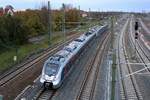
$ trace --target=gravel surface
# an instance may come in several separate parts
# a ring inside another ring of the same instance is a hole
[[[150,79],[149,75],[143,74],[144,75],[140,74],[136,74],[134,75],[138,86],[144,100],[149,100],[150,96],[150,89],[148,88],[150,84]],[[127,44],[127,51],[129,58],[130,62],[134,62],[132,63],[137,62],[142,62],[138,59],[140,58],[135,59],[134,60],[132,56],[134,55],[132,51],[134,51],[134,46],[131,45],[130,41],[128,41]],[[132,67],[131,67],[133,72],[137,71],[144,68],[144,66],[140,65],[132,65]],[[143,71],[139,73],[144,73],[148,71]],[[149,55],[149,53],[146,54]]]
[[[93,100],[106,100],[108,90],[107,92],[107,89],[108,86],[107,81],[108,81],[106,77],[107,77],[108,71],[108,63],[109,59],[108,61],[107,56],[105,56],[104,59],[103,64],[102,62],[101,66],[98,67],[100,67],[99,72],[97,79],[95,90]]]
[[[146,20],[145,18],[138,20],[141,21],[141,30],[140,30],[143,35],[146,42],[150,42],[150,32],[149,27],[150,29],[150,23],[149,25],[150,21],[150,20]],[[143,26],[142,24],[143,22]],[[144,25],[144,29],[143,27]],[[146,30],[145,31],[145,29],[146,29]]]
[[[137,82],[140,90],[142,94],[144,100],[150,100],[150,91],[149,87],[150,85],[150,76],[148,75],[135,75],[136,79]]]

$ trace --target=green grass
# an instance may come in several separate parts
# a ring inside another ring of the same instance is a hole
[[[13,65],[18,63],[23,60],[23,59],[31,54],[35,53],[42,49],[48,48],[49,47],[48,43],[49,43],[48,35],[45,35],[46,38],[40,43],[36,44],[26,44],[19,47],[17,55],[18,55],[18,59],[16,63],[15,61],[14,63],[13,58],[16,54],[15,49],[13,49],[1,52],[0,55],[0,73],[5,72],[3,71],[7,70],[13,66]],[[53,45],[63,41],[63,34],[62,32],[59,32],[55,34],[54,32],[51,39],[51,44],[53,47]],[[80,32],[84,32],[88,30],[88,28],[95,24],[97,22],[92,22],[92,23],[79,27],[76,31],[75,29],[75,33]]]
[[[115,100],[115,86],[116,80],[115,82],[116,74],[116,56],[117,55],[113,54],[113,58],[112,71],[112,83],[111,96],[111,100]]]
[[[0,73],[3,71],[9,69],[7,68],[11,68],[10,66],[14,65],[14,64],[18,63],[24,58],[28,56],[29,56],[29,54],[35,53],[42,49],[48,48],[49,47],[48,42],[48,38],[46,38],[44,41],[38,44],[28,44],[20,46],[17,53],[18,59],[17,58],[18,62],[14,62],[13,59],[13,58],[16,54],[16,53],[15,49],[9,50],[4,52],[0,54]],[[51,41],[51,45],[57,44],[57,43],[62,41],[63,39],[64,38],[60,36],[62,35],[57,35],[53,37]],[[48,36],[44,36],[46,37]]]
[[[15,55],[15,52],[11,51],[12,52],[8,51],[6,52],[5,52],[1,54],[0,55],[0,70],[8,69],[6,68],[10,66],[8,65],[10,65],[14,62],[10,60],[13,60],[13,56]]]
[[[16,54],[15,50],[9,50],[7,51],[6,51],[0,54],[0,59],[1,57],[0,62],[0,71],[7,69],[12,65],[16,63],[16,62],[13,61],[13,58]],[[37,50],[37,49],[47,47],[43,44],[28,44],[21,46],[18,50],[18,54],[17,52],[18,57],[18,61],[19,61],[29,54],[30,53],[31,53]]]

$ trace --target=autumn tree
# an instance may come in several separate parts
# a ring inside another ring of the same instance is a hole
[[[25,24],[22,23],[21,19],[15,16],[5,15],[1,17],[0,18],[0,24],[1,22],[0,27],[0,45],[5,47],[6,46],[12,46],[19,45],[23,44],[27,42],[27,36],[26,38],[28,31],[28,29]]]
[[[39,10],[32,10],[28,9],[28,10],[21,12],[19,12],[15,15],[21,18],[23,23],[29,28],[28,32],[28,34],[29,32],[28,37],[31,37],[41,35],[45,33],[46,31],[46,26],[44,26],[44,23],[42,19],[41,18],[40,13],[39,15]]]

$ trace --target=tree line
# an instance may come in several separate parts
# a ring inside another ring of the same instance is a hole
[[[28,38],[40,35],[43,35],[48,33],[48,27],[49,29],[48,22],[50,21],[52,27],[51,28],[52,31],[61,31],[62,29],[64,14],[63,10],[62,8],[58,10],[51,10],[51,18],[50,20],[49,18],[49,14],[50,14],[46,6],[44,6],[40,9],[36,10],[27,9],[26,11],[21,11],[15,12],[14,16],[8,15],[8,14],[1,16],[0,17],[0,48],[3,47],[20,45],[24,44],[28,42]],[[79,24],[69,23],[66,22],[79,22],[80,14],[78,9],[71,7],[65,11],[65,15],[66,23],[65,24],[67,29],[73,28],[77,26]]]

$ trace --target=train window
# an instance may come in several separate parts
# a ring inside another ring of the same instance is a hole
[[[50,63],[47,63],[45,67],[45,74],[49,76],[56,75],[59,69],[59,65]]]

